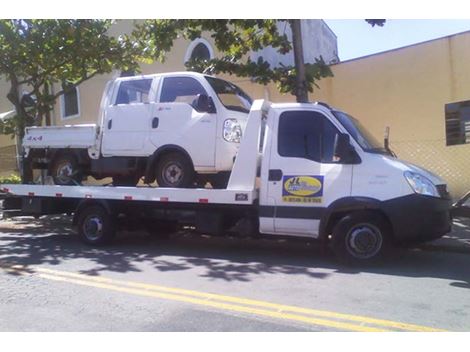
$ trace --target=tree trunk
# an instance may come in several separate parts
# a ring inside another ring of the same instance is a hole
[[[304,60],[302,41],[301,24],[301,19],[290,20],[292,31],[292,38],[294,59],[296,71],[296,98],[297,102],[303,103],[308,102],[308,94],[306,82],[306,76]]]

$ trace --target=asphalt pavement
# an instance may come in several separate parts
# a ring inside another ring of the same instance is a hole
[[[181,231],[165,241],[142,233],[120,233],[113,244],[98,249],[84,245],[71,233],[71,219],[60,215],[36,219],[24,217],[0,222],[0,331],[441,331],[470,331],[470,222],[456,219],[453,232],[441,239],[412,248],[398,250],[391,259],[372,267],[347,267],[339,264],[331,253],[316,245],[298,241],[219,238],[195,235],[188,231]]]

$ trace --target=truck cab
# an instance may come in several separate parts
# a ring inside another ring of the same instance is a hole
[[[50,172],[59,185],[63,174],[86,176],[91,175],[97,178],[113,177],[115,185],[135,185],[140,177],[145,176],[145,183],[151,183],[156,179],[159,186],[168,187],[190,187],[199,180],[203,183],[210,180],[214,185],[225,184],[237,153],[252,101],[250,97],[234,84],[221,79],[193,72],[172,73],[124,77],[108,82],[101,102],[99,126],[92,131],[92,125],[84,126],[46,127],[27,127],[24,145],[28,153],[33,150],[33,154],[48,158]],[[84,145],[70,143],[79,136],[89,136]],[[51,141],[61,135],[62,141]]]

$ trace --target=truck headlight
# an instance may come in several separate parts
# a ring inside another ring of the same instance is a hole
[[[242,132],[241,127],[239,123],[236,119],[228,119],[224,121],[223,136],[223,137],[226,141],[231,142],[240,143],[241,138],[242,136]]]
[[[440,197],[436,187],[429,179],[422,175],[414,172],[407,171],[404,172],[404,176],[408,182],[414,192],[418,194],[436,197]]]

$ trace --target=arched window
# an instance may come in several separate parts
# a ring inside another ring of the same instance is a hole
[[[190,60],[194,59],[205,60],[209,60],[214,58],[214,53],[212,47],[208,41],[202,38],[199,38],[191,42],[186,51],[184,62],[185,63]]]

